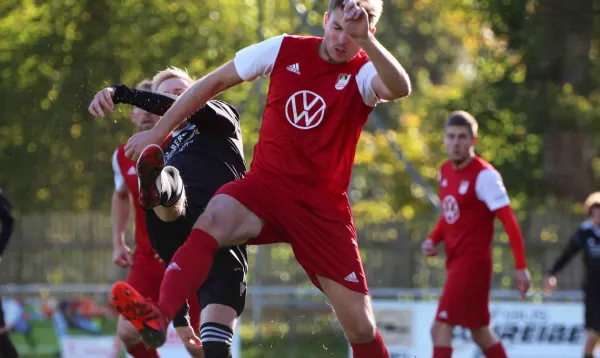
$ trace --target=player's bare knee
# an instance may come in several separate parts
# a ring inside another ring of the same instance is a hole
[[[376,335],[376,329],[375,322],[369,319],[365,319],[359,321],[356,325],[349,327],[345,327],[344,331],[348,339],[352,343],[367,343],[373,341]]]
[[[471,336],[474,343],[482,349],[484,350],[496,344],[499,340],[495,334],[490,327],[483,327],[475,329],[471,329]]]
[[[129,347],[134,345],[141,341],[141,337],[139,333],[131,323],[123,319],[119,319],[117,327],[117,335],[124,345]]]
[[[452,341],[452,333],[453,327],[446,323],[438,321],[434,321],[431,327],[430,332],[433,344],[436,346],[450,346]]]

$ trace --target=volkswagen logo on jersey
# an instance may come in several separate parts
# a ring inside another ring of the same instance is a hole
[[[287,119],[294,127],[305,130],[313,128],[319,125],[323,119],[326,107],[324,99],[313,91],[303,90],[295,93],[288,99],[285,110]]]
[[[442,204],[442,208],[445,221],[449,224],[454,224],[458,219],[460,214],[459,211],[459,207],[457,201],[454,196],[450,195],[443,198]]]

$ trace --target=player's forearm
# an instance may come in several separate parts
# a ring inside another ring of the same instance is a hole
[[[112,87],[115,91],[113,98],[113,102],[116,104],[123,103],[132,105],[142,109],[153,114],[161,116],[164,115],[173,104],[177,98],[176,96],[172,95],[143,90],[133,89],[121,84],[122,85],[113,85]]]
[[[178,126],[193,113],[199,109],[208,101],[221,92],[228,88],[224,82],[220,80],[218,75],[213,72],[201,79],[183,93],[173,105],[157,123],[153,130],[157,133],[160,138],[165,138]]]
[[[571,240],[568,245],[565,247],[560,255],[552,266],[548,273],[550,276],[554,276],[564,269],[564,268],[575,255],[578,251],[578,248]]]
[[[366,39],[358,41],[358,43],[370,59],[383,83],[392,95],[394,99],[401,98],[409,95],[411,91],[411,83],[408,75],[403,67],[398,61],[384,46],[380,44],[374,36],[371,35]]]
[[[524,240],[519,224],[514,212],[510,206],[506,206],[499,209],[495,212],[497,216],[501,221],[509,238],[509,243],[512,250],[515,262],[515,268],[518,270],[527,268]]]
[[[125,233],[129,219],[131,206],[129,195],[121,193],[115,191],[113,194],[111,204],[112,239],[114,247],[125,245]]]
[[[429,237],[433,242],[436,245],[443,241],[444,234],[443,227],[443,220],[444,220],[442,216],[440,216],[433,231],[430,233]]]

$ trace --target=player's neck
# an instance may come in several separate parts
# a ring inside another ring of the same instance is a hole
[[[454,160],[452,161],[453,169],[457,169],[455,170],[461,169],[465,167],[473,160],[474,156],[475,155],[471,154],[468,156],[460,160]]]

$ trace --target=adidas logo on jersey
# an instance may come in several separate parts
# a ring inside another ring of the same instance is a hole
[[[344,278],[344,280],[355,283],[358,283],[359,281],[356,276],[355,272],[353,272]]]
[[[170,270],[177,270],[181,271],[181,269],[176,262],[171,262],[168,266],[166,270],[164,271],[166,272]]]
[[[438,317],[442,319],[448,319],[448,315],[446,311],[443,311],[439,313]]]
[[[297,63],[287,66],[287,70],[297,74],[300,75],[300,72],[299,65],[300,64]]]

